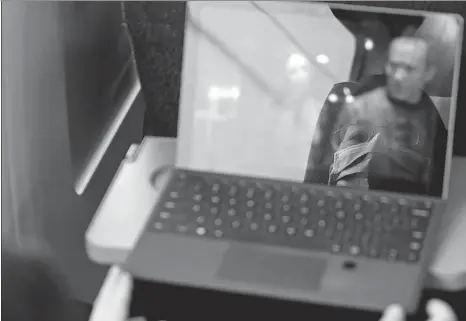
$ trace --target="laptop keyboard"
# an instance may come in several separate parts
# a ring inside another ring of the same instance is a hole
[[[176,170],[164,193],[154,214],[151,229],[157,232],[177,233],[199,237],[258,243],[308,250],[394,261],[418,262],[433,205],[429,202],[415,201],[398,197],[377,197],[347,190],[333,190],[295,183],[278,183],[271,181],[235,177],[217,174],[207,174],[182,170]]]

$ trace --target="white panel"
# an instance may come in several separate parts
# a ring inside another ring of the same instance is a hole
[[[355,52],[356,42],[354,37],[333,15],[327,6],[296,3],[279,3],[269,4],[257,1],[258,9],[250,3],[202,3],[194,2],[190,4],[190,18],[188,22],[185,42],[182,99],[180,118],[178,158],[179,165],[199,169],[230,172],[268,177],[303,180],[311,139],[319,113],[333,84],[348,80]]]

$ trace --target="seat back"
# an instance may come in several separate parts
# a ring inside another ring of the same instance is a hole
[[[130,2],[123,2],[124,15],[130,34],[143,94],[147,106],[144,119],[144,136],[176,137],[177,133],[178,113],[180,92],[182,59],[184,35],[186,2],[176,1]]]

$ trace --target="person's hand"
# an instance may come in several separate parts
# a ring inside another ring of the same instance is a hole
[[[448,304],[443,301],[437,299],[433,299],[428,302],[426,306],[426,310],[428,317],[427,321],[458,321],[458,318],[453,310]],[[406,317],[405,313],[401,307],[397,305],[393,305],[388,307],[384,312],[382,317],[379,321],[405,321]]]
[[[356,178],[352,178],[344,180],[339,180],[336,185],[338,187],[354,188],[365,189],[369,189],[369,187],[368,180],[365,178],[360,178],[354,177]]]
[[[128,321],[129,309],[131,300],[133,281],[131,275],[120,268],[116,266],[112,266],[107,274],[107,276],[96,300],[95,300],[89,321]],[[139,320],[137,317],[133,320]]]

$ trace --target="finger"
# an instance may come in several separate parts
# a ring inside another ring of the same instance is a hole
[[[116,266],[111,266],[109,270],[105,279],[104,286],[101,290],[101,292],[113,291],[113,290],[116,286],[118,282],[118,279],[120,272],[119,268]]]
[[[392,305],[388,307],[387,307],[384,312],[380,321],[404,321],[405,319],[405,313],[402,307],[398,305]]]
[[[120,269],[116,266],[112,266],[109,270],[104,281],[103,285],[100,290],[97,299],[96,297],[96,301],[102,302],[103,301],[108,301],[110,296],[111,297],[112,297],[112,293],[114,293],[116,288],[117,288],[119,281]]]
[[[430,321],[457,321],[458,319],[455,312],[450,305],[443,301],[436,299],[431,299],[426,306],[426,311],[428,315]]]
[[[131,298],[133,286],[133,282],[132,277],[130,274],[124,271],[121,271],[118,283],[115,289],[115,300],[120,304],[129,304]]]

